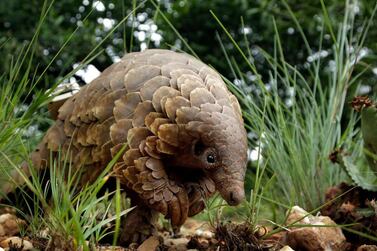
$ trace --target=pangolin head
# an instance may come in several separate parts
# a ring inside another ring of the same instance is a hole
[[[204,172],[207,177],[211,178],[214,182],[217,190],[229,205],[237,205],[245,198],[244,187],[244,182],[247,160],[247,143],[245,130],[237,118],[235,114],[225,114],[216,112],[203,119],[202,123],[189,123],[188,129],[192,132],[197,132],[199,137],[192,144],[190,150],[190,156]]]
[[[176,121],[180,124],[181,120],[187,123],[182,123],[180,127],[184,132],[181,137],[182,141],[190,142],[190,144],[180,144],[185,146],[180,153],[173,158],[172,162],[184,167],[202,170],[205,175],[215,183],[216,189],[229,205],[237,205],[245,198],[244,183],[247,161],[247,138],[239,104],[237,100],[226,88],[224,83],[218,75],[211,84],[217,88],[210,88],[210,90],[203,88],[198,88],[191,93],[190,97],[192,106],[178,109],[176,113]],[[214,98],[208,98],[210,91]],[[188,134],[193,140],[186,140]],[[195,96],[201,97],[196,101]]]

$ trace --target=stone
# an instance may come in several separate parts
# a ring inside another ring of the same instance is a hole
[[[181,228],[180,233],[184,236],[197,236],[209,239],[214,237],[213,229],[211,228],[207,222],[203,222],[196,220],[192,219],[188,219],[185,223]]]
[[[377,246],[375,245],[362,245],[358,247],[357,250],[358,251],[377,251]]]
[[[96,251],[125,251],[128,250],[124,248],[119,246],[97,246],[96,249]]]
[[[164,244],[166,247],[170,247],[168,249],[168,251],[186,251],[187,249],[187,244],[189,241],[189,239],[188,239],[184,237],[180,238],[164,238]]]
[[[24,251],[33,249],[33,245],[30,241],[17,237],[13,236],[15,237],[10,237],[0,242],[0,246],[3,248],[5,248],[18,247],[19,249],[21,246],[23,251]]]
[[[164,239],[164,245],[169,246],[173,246],[184,245],[186,246],[189,241],[187,238],[183,237],[181,238],[168,238]]]
[[[303,209],[297,206],[294,206],[289,213],[286,224],[289,229],[287,232],[286,244],[295,249],[311,251],[325,251],[329,250],[336,251],[343,251],[346,243],[346,239],[342,232],[341,228],[337,226],[335,222],[326,216],[314,216],[310,214]],[[296,224],[300,226],[295,227]]]
[[[294,251],[294,249],[293,249],[289,246],[285,245],[287,246],[285,246],[278,251]]]
[[[140,245],[137,249],[137,251],[156,251],[160,243],[159,238],[155,236],[151,236]]]
[[[13,236],[19,233],[20,229],[20,225],[21,226],[25,224],[25,222],[14,215],[9,213],[5,213],[0,215],[0,236]]]

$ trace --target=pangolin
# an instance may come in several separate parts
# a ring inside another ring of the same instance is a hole
[[[114,173],[131,199],[133,205],[138,205],[127,217],[124,229],[124,240],[136,241],[153,233],[153,229],[156,212],[161,213],[171,220],[172,226],[181,226],[187,217],[198,213],[204,209],[204,200],[217,191],[231,205],[238,205],[244,199],[244,181],[247,158],[247,139],[239,104],[235,96],[230,93],[219,74],[201,61],[187,54],[166,50],[152,49],[141,52],[128,53],[120,61],[107,68],[100,76],[84,87],[76,94],[65,101],[58,111],[56,122],[51,126],[36,149],[31,155],[32,163],[36,168],[43,168],[48,165],[50,152],[60,152],[62,159],[69,160],[73,168],[80,168],[84,182],[89,182],[96,178],[113,157],[124,145],[125,151],[114,167]]]

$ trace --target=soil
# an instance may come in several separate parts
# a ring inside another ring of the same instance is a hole
[[[363,244],[372,244],[376,245],[377,241],[371,240],[353,232],[356,231],[373,236],[377,236],[377,192],[366,191],[359,187],[352,186],[345,183],[342,183],[337,186],[329,188],[326,193],[326,202],[329,204],[321,210],[322,215],[328,216],[334,220],[338,225],[351,224],[354,225],[343,228],[343,232],[347,240],[351,245],[351,250],[355,250],[359,246]],[[339,197],[340,194],[344,194],[343,196]]]

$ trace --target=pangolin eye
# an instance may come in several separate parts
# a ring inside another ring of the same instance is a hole
[[[211,153],[207,155],[207,162],[212,164],[215,163],[216,160],[214,154]]]

